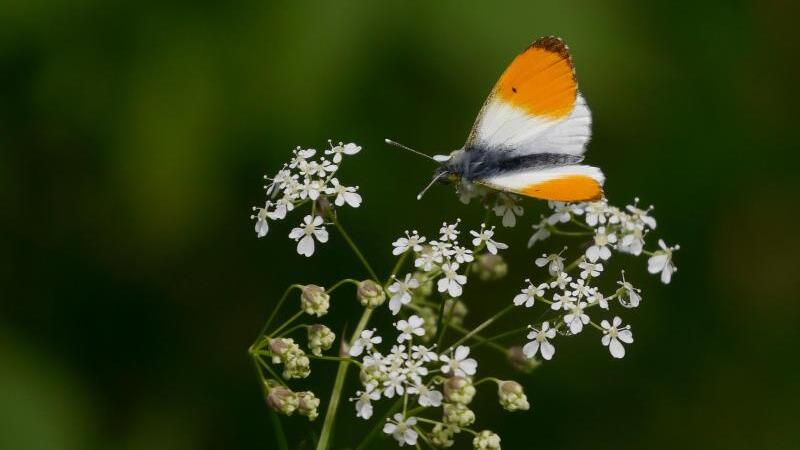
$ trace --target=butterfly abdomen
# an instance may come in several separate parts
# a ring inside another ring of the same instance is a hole
[[[579,163],[583,160],[583,156],[557,153],[538,153],[525,155],[511,156],[506,152],[475,147],[463,153],[463,161],[457,161],[458,165],[456,169],[467,181],[478,180],[533,169],[543,169]]]

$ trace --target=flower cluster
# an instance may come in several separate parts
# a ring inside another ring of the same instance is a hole
[[[421,235],[415,230],[411,232],[406,231],[404,236],[392,243],[394,256],[409,254],[413,255],[416,273],[407,273],[404,278],[398,278],[387,288],[390,294],[389,307],[394,315],[398,314],[402,306],[411,303],[412,298],[419,289],[426,290],[424,284],[435,281],[438,292],[451,298],[460,297],[467,282],[467,271],[462,268],[471,266],[481,279],[498,278],[504,274],[504,270],[497,270],[498,266],[506,265],[497,251],[508,248],[506,244],[494,240],[494,227],[487,227],[484,223],[479,230],[470,230],[471,248],[462,245],[459,241],[461,220],[457,219],[455,223],[442,223],[437,240],[431,240]]]
[[[283,364],[284,367],[282,376],[286,379],[297,378],[306,378],[310,373],[310,362],[305,353],[293,339],[289,338],[277,338],[268,340],[267,345],[267,356],[271,356],[273,364]]]
[[[551,317],[531,327],[527,337],[530,341],[521,349],[529,359],[537,356],[549,361],[555,354],[554,340],[558,334],[578,335],[589,325],[601,333],[601,343],[608,348],[613,358],[622,358],[625,354],[624,344],[633,343],[633,335],[628,325],[623,326],[620,316],[613,316],[611,321],[603,319],[599,325],[590,318],[591,309],[597,307],[608,312],[614,304],[627,308],[637,308],[642,300],[641,291],[626,280],[623,271],[614,291],[604,293],[598,282],[606,269],[604,265],[612,256],[612,251],[638,256],[643,254],[649,255],[648,270],[652,273],[661,273],[661,282],[668,283],[676,269],[672,259],[672,251],[679,247],[670,248],[659,239],[659,250],[650,253],[644,249],[646,235],[656,227],[656,221],[650,214],[652,207],[645,210],[638,208],[638,200],[632,205],[628,205],[624,210],[607,204],[605,200],[584,204],[548,203],[553,213],[543,217],[531,239],[530,245],[554,235],[585,236],[590,240],[583,254],[566,267],[562,253],[544,254],[534,261],[536,266],[547,269],[549,280],[535,284],[528,279],[525,286],[513,300],[513,305],[531,308],[538,302],[548,305]],[[577,230],[565,230],[564,225],[570,225]]]
[[[494,191],[473,183],[462,181],[457,185],[457,189],[460,201],[465,204],[469,204],[472,200],[476,198],[480,200],[484,207],[492,211],[494,215],[501,218],[501,222],[504,227],[514,227],[517,223],[517,217],[523,216],[524,212],[524,208],[520,205],[521,199],[518,195],[507,193]]]
[[[324,225],[326,212],[334,205],[338,207],[346,205],[357,209],[363,201],[358,191],[358,186],[345,186],[336,176],[345,155],[356,155],[362,148],[354,143],[333,145],[329,140],[329,149],[325,150],[323,155],[314,149],[296,148],[290,161],[284,165],[273,177],[263,177],[269,182],[265,187],[267,198],[264,207],[252,207],[255,213],[250,218],[256,221],[255,230],[258,237],[265,237],[269,230],[269,221],[285,220],[288,213],[307,204],[311,205],[311,213],[304,216],[301,224],[290,231],[289,238],[297,241],[297,253],[309,257],[315,252],[315,241],[322,243],[328,242],[328,233]]]
[[[286,415],[291,415],[295,412],[306,417],[311,421],[315,420],[318,416],[318,408],[320,401],[311,391],[295,392],[284,386],[280,385],[273,381],[265,381],[265,388],[268,393],[266,399],[268,406],[279,413]]]
[[[361,358],[360,380],[363,387],[350,400],[355,402],[356,416],[366,420],[373,416],[373,403],[382,399],[403,398],[404,410],[390,418],[382,430],[393,437],[400,446],[416,444],[421,434],[428,441],[438,447],[451,447],[454,443],[454,436],[467,429],[475,435],[475,448],[499,448],[499,437],[488,431],[478,433],[469,429],[476,419],[475,412],[468,407],[476,393],[476,387],[472,380],[478,369],[478,362],[470,356],[470,348],[462,344],[437,354],[435,345],[431,347],[415,343],[425,335],[422,317],[412,314],[407,320],[398,320],[394,325],[398,333],[389,351],[384,354],[376,347],[384,342],[375,329],[363,331],[348,352],[352,356]],[[504,381],[486,378],[498,382],[498,396],[500,404],[509,411],[527,410],[530,406],[520,384],[512,381]],[[440,408],[441,421],[424,418],[420,414],[430,408]],[[422,423],[433,425],[428,432],[422,428]],[[409,414],[412,409],[418,415]]]

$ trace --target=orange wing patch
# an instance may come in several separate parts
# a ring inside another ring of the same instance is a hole
[[[499,79],[495,87],[495,92],[505,101],[522,108],[534,115],[539,115],[558,120],[569,115],[573,108],[577,93],[577,85],[571,60],[566,44],[558,37],[545,37],[537,40],[522,53],[516,57]]]
[[[520,194],[541,199],[548,200],[569,202],[586,201],[593,201],[601,199],[603,193],[601,185],[593,178],[586,175],[570,175],[563,177],[557,178],[529,185],[519,191]]]

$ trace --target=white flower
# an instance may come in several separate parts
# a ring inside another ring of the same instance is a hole
[[[623,235],[617,247],[619,251],[631,254],[637,256],[641,254],[644,246],[644,238],[642,230],[638,227],[633,227],[629,233]]]
[[[423,327],[424,321],[422,318],[416,315],[411,315],[408,320],[401,320],[396,323],[395,324],[396,329],[401,332],[397,338],[397,342],[401,343],[407,340],[410,341],[414,337],[411,335],[424,336],[425,332]]]
[[[415,382],[416,383],[421,383],[422,377],[427,375],[429,373],[428,369],[424,366],[424,362],[420,360],[416,360],[412,358],[405,361],[403,373],[405,374],[406,378]]]
[[[313,255],[315,247],[314,242],[314,236],[320,243],[324,243],[328,241],[328,233],[324,227],[321,227],[323,220],[320,216],[305,215],[304,220],[304,224],[301,224],[301,227],[294,228],[289,234],[289,238],[293,239],[298,242],[297,248],[297,252],[302,255],[309,257]]]
[[[617,315],[613,319],[613,325],[606,320],[601,321],[601,325],[603,329],[603,336],[601,340],[602,344],[608,347],[611,354],[614,358],[623,358],[625,355],[625,350],[622,344],[623,342],[629,344],[633,342],[633,336],[629,326],[621,327],[622,321]]]
[[[562,294],[554,294],[553,302],[551,305],[551,310],[568,310],[576,300],[572,297],[570,292],[566,291]]]
[[[457,241],[458,237],[460,233],[457,228],[460,223],[460,219],[457,219],[455,223],[451,224],[443,223],[440,231],[441,241]]]
[[[556,335],[556,331],[554,328],[550,328],[550,323],[546,321],[542,323],[541,329],[538,330],[534,328],[528,333],[527,338],[532,340],[523,347],[523,352],[528,359],[533,358],[540,351],[543,359],[550,360],[553,356],[555,352],[555,347],[550,343],[548,339],[553,339]]]
[[[617,239],[615,233],[607,233],[605,226],[601,226],[596,229],[594,240],[594,245],[590,246],[586,251],[586,255],[589,261],[595,262],[599,259],[608,260],[611,255],[610,246],[615,243]]]
[[[553,281],[550,282],[550,287],[553,288],[558,287],[561,289],[565,289],[568,284],[573,278],[565,272],[560,272]]]
[[[349,354],[354,357],[358,356],[364,352],[364,350],[371,351],[375,344],[378,344],[382,342],[382,338],[373,334],[377,331],[373,329],[371,330],[363,330],[360,335],[355,341],[349,350]]]
[[[497,242],[492,239],[495,227],[491,227],[490,229],[486,229],[485,224],[481,224],[481,228],[480,232],[470,230],[470,234],[475,238],[472,241],[473,246],[478,247],[482,243],[486,243],[486,249],[492,254],[497,254],[498,249],[507,249],[508,245],[503,243]]]
[[[459,263],[446,263],[442,265],[442,270],[445,276],[437,282],[438,291],[442,293],[447,292],[449,296],[455,298],[460,296],[463,292],[462,285],[466,284],[467,280],[467,276],[456,273],[459,267]]]
[[[361,147],[353,143],[344,144],[344,146],[341,142],[335,146],[331,146],[331,149],[324,152],[328,155],[333,155],[333,162],[337,164],[341,162],[342,158],[342,154],[349,155],[354,155],[358,153],[361,149]]]
[[[397,371],[391,371],[388,375],[388,379],[383,383],[384,387],[383,395],[387,398],[393,398],[395,394],[399,395],[403,395],[405,391],[405,387],[406,375]]]
[[[427,407],[440,407],[443,398],[443,394],[437,390],[428,388],[425,384],[417,382],[415,385],[408,388],[408,394],[418,394],[418,402],[420,406]]]
[[[273,215],[267,210],[271,207],[271,203],[267,201],[264,208],[253,207],[253,211],[258,211],[256,215],[251,215],[251,219],[256,219],[255,229],[258,238],[264,237],[268,233],[269,227],[267,220],[267,218],[274,219]]]
[[[411,233],[405,231],[406,237],[399,238],[394,242],[392,244],[394,248],[392,253],[397,256],[411,249],[416,252],[419,252],[423,250],[422,244],[426,241],[426,237],[420,237],[417,231],[415,230]]]
[[[661,279],[662,283],[667,284],[671,281],[672,274],[678,270],[672,262],[672,252],[679,249],[679,245],[671,248],[666,245],[664,241],[660,239],[658,242],[661,250],[655,252],[648,260],[648,273],[655,274],[661,272]]]
[[[599,276],[603,270],[603,266],[602,263],[594,263],[586,261],[579,262],[579,268],[583,270],[580,273],[580,277],[584,279],[593,278]]]
[[[437,361],[439,358],[437,354],[430,349],[421,345],[411,346],[412,353],[411,355],[413,359],[420,360],[426,362]]]
[[[545,290],[548,286],[545,282],[535,287],[528,278],[528,287],[521,290],[521,293],[514,297],[513,302],[515,305],[519,306],[523,304],[527,307],[532,307],[535,302],[535,298],[544,296]]]
[[[581,332],[584,325],[589,323],[589,316],[585,314],[583,310],[587,305],[587,303],[582,301],[577,303],[572,303],[569,308],[569,313],[564,316],[564,321],[569,327],[571,334],[577,334]]]
[[[585,221],[588,226],[594,227],[599,224],[606,224],[606,218],[607,204],[603,201],[599,201],[597,202],[593,202],[588,204],[585,209]]]
[[[623,296],[620,296],[620,304],[625,307],[632,308],[638,307],[641,301],[640,289],[635,288],[630,282],[626,281],[623,272],[622,275],[623,280],[617,282],[621,287],[621,291],[627,299],[623,299]]]
[[[455,245],[449,252],[451,257],[459,263],[466,263],[474,261],[474,258],[472,250],[467,249],[463,247]]]
[[[551,234],[548,228],[548,224],[546,219],[542,219],[542,221],[538,224],[533,225],[532,228],[536,230],[529,240],[528,243],[528,248],[531,248],[537,242],[546,240]]]
[[[535,263],[537,267],[543,267],[548,264],[548,271],[551,276],[555,276],[562,272],[564,268],[564,258],[557,254],[551,254],[549,255],[543,254],[542,257],[536,259]]]
[[[599,289],[593,289],[591,295],[587,299],[588,303],[591,304],[598,303],[599,307],[607,310],[609,309],[608,302],[600,291]]]
[[[514,227],[516,224],[516,216],[522,216],[524,212],[523,208],[521,206],[517,205],[513,197],[504,194],[498,197],[498,204],[492,209],[497,216],[502,217],[502,224],[506,227]]]
[[[356,398],[351,398],[350,401],[357,400],[355,405],[357,416],[365,420],[369,419],[373,413],[373,407],[370,401],[378,401],[381,397],[380,391],[376,389],[374,384],[369,383],[365,386],[365,390],[356,392]]]
[[[439,358],[441,362],[445,363],[441,368],[441,372],[445,374],[450,374],[451,372],[455,376],[465,377],[474,375],[476,373],[477,365],[477,361],[472,358],[467,358],[470,352],[469,347],[461,345],[456,348],[452,357],[448,357],[447,355],[441,355]]]
[[[341,185],[338,179],[334,178],[330,180],[332,186],[327,188],[324,192],[328,195],[337,195],[333,203],[337,206],[343,206],[346,202],[350,207],[358,208],[362,201],[362,197],[356,192],[359,187],[349,187]]]
[[[547,220],[550,225],[555,225],[559,223],[565,223],[570,221],[572,217],[572,214],[579,215],[583,213],[583,211],[579,205],[570,203],[550,201],[548,203],[550,208],[554,210],[554,212]]]
[[[572,295],[579,299],[586,299],[592,296],[595,289],[585,284],[585,282],[583,279],[579,279],[575,282],[571,282],[570,285],[573,289]]]
[[[308,198],[311,200],[316,201],[318,198],[321,192],[323,192],[325,188],[325,184],[322,180],[307,178],[300,184],[298,188],[299,192],[299,196],[303,199]]]
[[[417,423],[417,419],[413,417],[410,417],[404,420],[402,413],[396,413],[393,417],[394,420],[388,422],[384,425],[383,432],[390,435],[397,440],[399,446],[403,446],[407,444],[412,446],[417,444],[418,434],[413,428]]]
[[[429,251],[423,251],[418,258],[415,259],[415,267],[420,269],[426,272],[430,272],[433,268],[434,264],[435,265],[441,264],[443,260],[441,252],[435,248],[431,247]],[[439,244],[434,241],[430,244]]]
[[[634,219],[639,221],[651,229],[656,229],[656,220],[652,217],[647,214],[654,208],[651,205],[647,210],[643,210],[638,207],[639,198],[635,198],[634,205],[629,205],[625,207],[634,217]]]
[[[395,283],[389,286],[388,291],[393,294],[389,302],[389,308],[392,312],[393,315],[396,315],[404,304],[408,304],[412,299],[411,291],[419,287],[419,282],[411,274],[407,274],[402,282],[395,278]]]

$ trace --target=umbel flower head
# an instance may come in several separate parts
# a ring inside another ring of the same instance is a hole
[[[301,224],[290,231],[289,237],[297,242],[297,253],[309,257],[315,253],[315,242],[324,243],[328,242],[328,233],[324,225],[326,215],[330,213],[333,204],[336,208],[346,206],[357,208],[364,202],[358,191],[358,186],[350,186],[343,184],[337,174],[345,157],[360,153],[361,147],[353,143],[335,145],[329,140],[329,149],[322,154],[315,149],[304,149],[297,147],[292,153],[291,159],[272,177],[264,176],[268,183],[265,187],[267,199],[263,207],[254,207],[251,219],[256,221],[255,230],[259,238],[266,236],[270,229],[269,221],[277,221],[285,219],[288,213],[305,205],[311,206],[311,213],[304,216]],[[323,155],[331,156],[330,160]]]
[[[304,312],[310,315],[314,315],[320,317],[327,314],[330,304],[330,296],[326,293],[325,289],[316,285],[310,284],[302,287],[301,296],[301,307]]]

